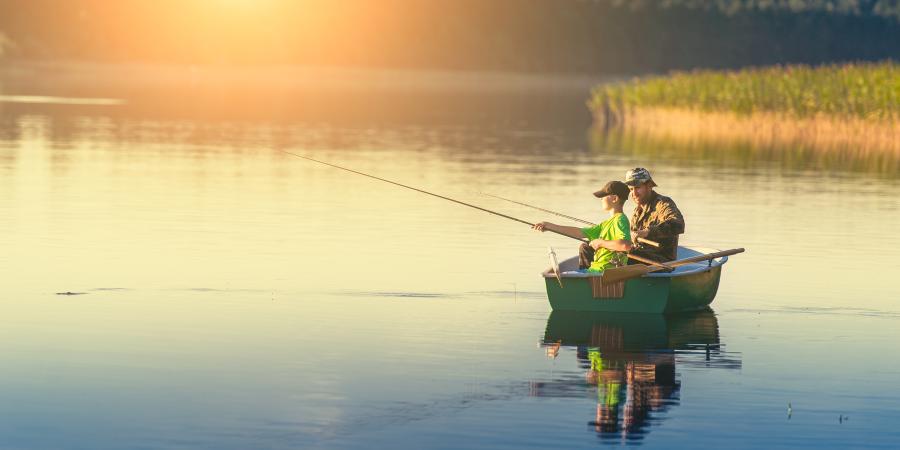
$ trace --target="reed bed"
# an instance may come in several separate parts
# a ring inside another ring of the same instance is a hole
[[[591,102],[592,110],[599,111],[606,105],[611,108],[657,107],[749,114],[761,112],[774,112],[797,117],[828,115],[869,119],[894,120],[900,118],[900,64],[891,62],[820,66],[815,67],[800,65],[745,69],[737,71],[711,71],[675,72],[669,76],[635,79],[629,82],[601,86],[594,90]]]
[[[884,157],[900,160],[900,63],[885,62],[821,66],[781,66],[730,71],[699,71],[642,79],[597,87],[593,92],[589,104],[598,125],[603,129],[616,128],[682,141],[703,140],[726,143],[742,142],[761,147],[800,148],[839,153],[857,158]]]

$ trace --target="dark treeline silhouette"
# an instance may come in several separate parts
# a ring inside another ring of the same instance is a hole
[[[0,0],[0,50],[9,58],[207,64],[290,64],[597,73],[641,73],[694,68],[730,68],[753,65],[873,60],[900,57],[900,0],[345,0]]]

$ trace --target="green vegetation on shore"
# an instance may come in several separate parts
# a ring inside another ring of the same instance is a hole
[[[744,115],[763,112],[789,115],[800,118],[814,117],[818,115],[881,120],[900,120],[900,64],[892,62],[817,66],[795,65],[752,68],[734,71],[717,71],[703,70],[688,72],[676,72],[668,76],[641,78],[624,83],[604,85],[595,89],[589,102],[592,111],[599,117],[613,115],[604,119],[617,121],[634,108],[664,108],[713,112],[728,112]]]

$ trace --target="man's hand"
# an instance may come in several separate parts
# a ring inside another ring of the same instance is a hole
[[[594,239],[589,242],[589,246],[595,250],[596,251],[598,251],[601,247],[602,249],[602,244],[603,240],[601,239]]]

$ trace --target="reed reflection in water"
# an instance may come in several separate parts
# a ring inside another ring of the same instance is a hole
[[[647,133],[631,129],[612,129],[604,130],[598,127],[590,131],[591,146],[596,151],[602,152],[611,149],[649,161],[663,160],[687,166],[705,165],[724,168],[743,167],[773,168],[796,171],[817,170],[830,173],[844,171],[874,174],[890,180],[900,171],[900,157],[891,152],[860,152],[853,148],[819,149],[806,142],[794,142],[763,145],[739,139],[714,139],[701,136],[687,137]]]

